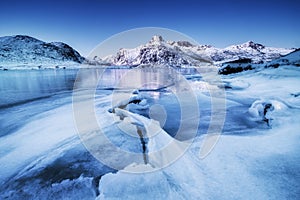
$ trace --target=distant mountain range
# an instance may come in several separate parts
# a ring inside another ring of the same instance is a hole
[[[144,64],[167,64],[173,66],[196,66],[200,62],[211,62],[217,65],[221,65],[224,63],[244,59],[249,59],[251,63],[264,63],[281,57],[295,51],[294,49],[267,47],[261,44],[250,41],[243,44],[230,46],[223,49],[217,48],[210,45],[194,45],[187,41],[166,41],[160,36],[154,36],[149,42],[132,49],[121,49],[115,54],[102,59],[103,61],[117,65],[127,65],[132,66]]]
[[[160,36],[153,36],[149,42],[132,49],[127,49],[123,48],[117,51],[116,54],[101,58],[96,57],[92,58],[85,58],[67,44],[59,42],[55,42],[47,43],[29,36],[20,35],[10,36],[0,37],[0,69],[13,66],[25,66],[42,68],[46,66],[58,68],[62,66],[78,66],[82,64],[91,65],[135,66],[142,65],[166,65],[174,67],[195,67],[199,66],[204,62],[212,63],[220,67],[220,73],[224,74],[233,73],[256,68],[258,66],[263,66],[268,67],[291,63],[298,63],[297,56],[288,56],[294,52],[298,55],[299,51],[294,48],[280,48],[268,47],[251,41],[238,45],[233,45],[222,49],[214,47],[210,45],[196,45],[186,41],[166,41]],[[288,59],[293,57],[293,62]],[[287,60],[283,57],[287,56]]]

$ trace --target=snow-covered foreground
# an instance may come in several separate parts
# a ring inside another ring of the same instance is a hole
[[[182,137],[176,140],[172,137],[180,128],[179,124],[186,120],[193,128],[197,116],[189,115],[189,120],[181,119],[180,101],[172,91],[172,84],[165,82],[168,87],[138,92],[126,92],[124,100],[111,104],[111,100],[118,95],[111,92],[109,87],[97,91],[95,101],[95,110],[97,121],[97,126],[101,125],[101,133],[93,130],[93,123],[89,121],[88,114],[81,117],[87,121],[87,126],[81,128],[86,131],[80,134],[81,141],[77,133],[78,124],[75,124],[70,96],[59,96],[41,100],[28,104],[18,105],[1,111],[9,117],[17,110],[27,109],[26,121],[12,131],[0,138],[0,198],[13,199],[133,199],[300,199],[300,156],[299,152],[300,106],[300,69],[292,66],[274,69],[267,69],[257,72],[250,71],[222,77],[223,83],[215,82],[210,85],[202,80],[201,75],[184,74],[197,97],[200,120],[195,139],[190,145]],[[212,151],[204,158],[200,158],[200,152],[209,126],[211,115],[211,98],[207,88],[219,88],[226,88],[226,116],[222,134]],[[43,110],[30,116],[30,110],[50,104],[54,109]],[[83,104],[89,100],[86,91],[80,89],[79,105]],[[158,154],[156,152],[171,144],[173,147]],[[181,133],[189,134],[194,129],[186,127]],[[145,80],[158,80],[154,73]],[[114,151],[113,147],[118,147],[121,151]],[[104,164],[97,161],[100,156]],[[89,153],[86,148],[90,150],[96,158]],[[74,109],[85,108],[80,106]],[[179,154],[185,150],[184,154]]]
[[[133,164],[115,174],[108,174],[102,177],[99,188],[101,192],[99,199],[113,199],[117,198],[136,199],[142,198],[155,199],[298,199],[300,194],[299,186],[300,176],[299,134],[300,100],[293,95],[299,91],[299,69],[295,68],[275,69],[260,71],[255,74],[245,73],[237,77],[223,77],[228,89],[227,114],[223,135],[211,153],[203,159],[199,159],[199,152],[205,135],[200,135],[185,154],[174,163],[167,167],[156,172],[141,174],[130,174],[125,171],[152,171],[147,168],[155,168],[155,164],[151,163],[147,165],[141,165]],[[260,110],[266,102],[271,103],[274,108],[272,115],[272,124],[267,124],[260,115]],[[169,138],[168,134],[164,134],[151,142],[159,145]]]

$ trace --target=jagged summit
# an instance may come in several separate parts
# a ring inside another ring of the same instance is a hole
[[[239,45],[246,48],[249,47],[253,49],[260,50],[265,48],[265,46],[261,44],[257,43],[254,42],[250,40],[251,41],[246,41],[248,42],[241,44],[243,45]]]
[[[188,41],[175,41],[177,42],[172,41],[170,42],[169,43],[169,44],[174,45],[176,45],[180,47],[193,47],[196,46]]]
[[[248,41],[244,43],[237,45],[232,45],[224,49],[239,50],[244,50],[249,51],[249,49],[255,50],[259,51],[265,49],[266,47],[264,45],[257,43],[254,42],[250,40],[251,41]]]
[[[158,35],[155,35],[151,38],[150,43],[152,44],[164,42],[164,38],[163,40],[162,36]]]

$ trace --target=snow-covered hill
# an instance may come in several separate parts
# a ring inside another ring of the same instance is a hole
[[[85,58],[81,56],[78,52],[68,45],[64,43],[58,42],[47,43],[34,38],[29,36],[21,35],[17,35],[15,36],[10,36],[0,37],[0,66],[6,67],[19,66],[48,66],[77,64],[85,61]]]
[[[247,58],[242,58],[234,61],[226,62],[222,63],[221,67],[219,69],[219,73],[224,75],[241,72],[244,71],[256,69],[271,68],[269,67],[275,68],[286,65],[291,65],[299,67],[300,65],[300,49],[297,49],[291,53],[263,64],[255,63],[251,63],[252,60]]]
[[[250,41],[243,44],[230,46],[223,49],[217,48],[210,45],[196,45],[186,41],[166,41],[160,36],[153,36],[153,38],[147,43],[133,49],[120,49],[115,55],[111,55],[103,59],[115,65],[128,65],[133,66],[143,64],[167,64],[173,66],[190,66],[197,65],[197,63],[202,62],[209,61],[220,66],[224,63],[227,62],[243,59],[250,59],[252,63],[258,64],[259,63],[265,63],[278,58],[296,50],[294,49],[267,47],[263,45]]]
[[[276,68],[282,65],[294,65],[299,67],[300,65],[300,49],[297,49],[297,50],[287,55],[280,58],[274,60],[269,63],[268,63],[266,67],[272,67]]]

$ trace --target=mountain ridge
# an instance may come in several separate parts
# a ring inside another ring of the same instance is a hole
[[[130,49],[123,48],[116,52],[117,53],[101,59],[118,66],[127,65],[132,66],[130,65],[150,64],[148,63],[157,64],[168,64],[172,66],[182,66],[186,65],[190,66],[197,65],[198,61],[205,62],[211,62],[220,66],[226,62],[242,59],[251,59],[251,62],[257,64],[265,63],[271,61],[294,51],[295,49],[268,47],[261,44],[250,41],[237,45],[232,45],[225,48],[217,48],[211,45],[197,45],[187,41],[165,41],[161,36],[157,35],[152,37],[152,38],[148,43],[140,45],[138,47]],[[170,59],[170,56],[175,57],[172,55],[177,53],[180,56],[176,57],[179,61],[175,63],[174,59]],[[169,56],[165,56],[163,52],[166,52]]]
[[[200,66],[204,63],[211,63],[221,68],[225,65],[230,67],[240,65],[237,63],[247,61],[247,65],[265,64],[277,59],[277,60],[296,50],[292,48],[282,48],[268,47],[261,44],[250,41],[237,45],[233,45],[223,48],[217,48],[211,45],[204,45],[194,44],[188,41],[165,41],[163,36],[155,35],[146,43],[130,49],[124,48],[119,49],[115,54],[102,58],[85,58],[78,52],[70,46],[62,42],[47,42],[25,35],[8,36],[0,37],[0,68],[15,66],[35,66],[43,68],[45,66],[55,67],[64,66],[77,66],[82,64],[91,65],[104,65],[127,66],[150,65],[166,65],[174,67],[196,67]]]

